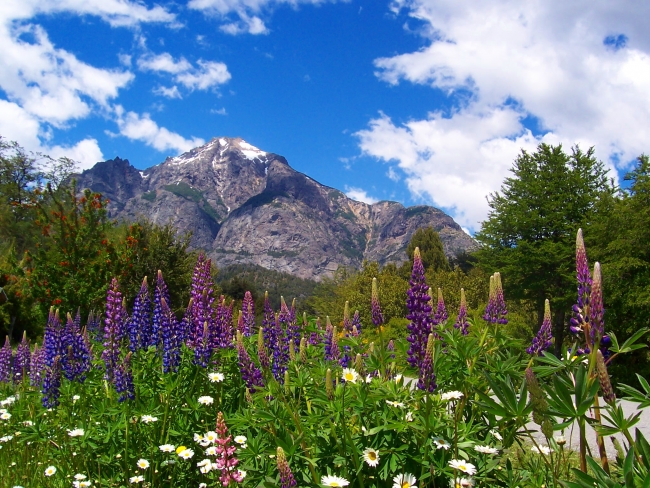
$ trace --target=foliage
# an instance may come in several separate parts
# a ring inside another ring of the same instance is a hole
[[[597,201],[611,194],[613,190],[607,179],[604,165],[595,159],[592,147],[585,153],[577,146],[567,155],[560,146],[540,144],[535,153],[522,152],[515,161],[512,170],[513,176],[506,179],[500,191],[491,195],[489,200],[490,214],[475,237],[483,246],[477,253],[479,266],[490,272],[500,270],[512,298],[529,300],[534,303],[538,312],[538,326],[542,321],[544,301],[548,298],[555,313],[554,334],[557,339],[556,352],[560,351],[566,322],[565,318],[573,302],[572,281],[575,232],[594,218],[598,209]]]
[[[407,247],[406,252],[411,263],[412,263],[415,249],[419,248],[423,264],[426,270],[447,271],[450,269],[448,260],[444,253],[443,245],[438,233],[431,227],[417,229],[413,235]]]

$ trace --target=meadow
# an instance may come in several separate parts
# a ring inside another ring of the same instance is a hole
[[[256,322],[253,299],[247,294],[239,309],[214,293],[209,260],[200,254],[192,278],[191,298],[182,319],[173,314],[163,272],[150,282],[145,278],[136,297],[123,297],[117,278],[109,286],[104,310],[86,318],[52,308],[41,344],[31,345],[26,338],[13,350],[8,339],[0,352],[0,485],[8,487],[120,487],[124,486],[175,487],[293,487],[346,486],[362,488],[469,487],[650,487],[650,445],[634,427],[639,415],[626,418],[617,402],[616,391],[638,403],[639,410],[650,406],[650,385],[639,375],[642,389],[612,384],[606,368],[622,354],[638,349],[647,329],[640,329],[621,344],[605,325],[600,265],[589,267],[581,231],[576,238],[576,299],[570,324],[571,334],[559,358],[547,351],[553,343],[548,300],[543,325],[527,350],[519,349],[503,329],[509,318],[499,272],[490,277],[490,297],[485,310],[468,310],[462,290],[459,309],[448,313],[442,294],[428,287],[418,249],[415,253],[407,303],[409,323],[406,340],[384,341],[384,324],[377,281],[373,282],[370,317],[345,309],[340,323],[299,313],[296,302],[273,311],[267,296],[260,324]],[[619,432],[626,438],[616,459],[607,459],[603,442]],[[585,435],[590,428],[599,433],[599,452],[588,452]],[[581,434],[578,446],[567,444],[565,430],[575,423]],[[545,441],[525,427],[532,419]]]

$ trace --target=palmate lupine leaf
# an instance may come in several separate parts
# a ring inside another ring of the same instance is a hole
[[[624,398],[639,403],[638,407],[639,409],[644,408],[650,406],[650,385],[647,380],[640,375],[636,374],[638,380],[645,392],[644,393],[633,387],[625,384],[619,384],[619,389],[628,395],[628,396]]]
[[[640,339],[650,331],[650,329],[646,328],[642,328],[638,330],[631,336],[621,345],[619,346],[616,336],[612,333],[608,333],[612,343],[610,350],[615,353],[626,353],[635,350],[647,347],[647,344],[636,344]]]

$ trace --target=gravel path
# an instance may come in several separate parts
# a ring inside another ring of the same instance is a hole
[[[646,439],[650,440],[650,408],[641,409],[641,415],[638,423],[632,427],[631,433],[634,438],[637,428],[642,432]],[[564,435],[567,440],[567,446],[574,450],[579,450],[579,430],[576,423],[565,430]],[[596,442],[596,435],[593,428],[587,425],[586,430],[587,441],[593,457],[598,458],[599,454],[598,448]],[[626,417],[629,417],[638,411],[635,403],[623,400],[616,401],[621,405]],[[616,451],[610,437],[605,437],[605,444],[610,462],[615,459]],[[531,422],[527,426],[528,429],[536,431],[533,435],[539,441],[545,444],[545,439],[539,430],[539,426]],[[624,448],[626,443],[622,433],[615,436]],[[604,405],[604,401],[600,399],[600,405]],[[603,420],[603,424],[608,425],[606,421]],[[561,435],[557,431],[556,436]]]

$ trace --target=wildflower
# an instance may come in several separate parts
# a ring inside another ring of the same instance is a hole
[[[430,298],[428,294],[429,287],[426,283],[423,265],[419,248],[416,247],[414,253],[412,274],[410,282],[411,287],[408,291],[407,306],[409,312],[406,317],[410,322],[407,327],[409,332],[407,339],[410,344],[408,352],[408,361],[410,365],[419,369],[424,359],[426,343],[428,336],[432,331],[432,321],[431,314],[432,308],[429,304]]]
[[[242,302],[242,323],[240,332],[245,336],[249,336],[252,334],[255,323],[254,302],[250,291],[246,291],[244,298]]]
[[[45,471],[44,474],[49,477],[55,474],[57,470],[57,468],[53,466],[48,466]]]
[[[225,377],[223,373],[217,372],[212,372],[208,374],[208,377],[211,382],[221,382],[223,381]]]
[[[136,463],[138,468],[143,469],[143,470],[148,468],[150,465],[149,461],[148,461],[145,459],[141,458]]]
[[[448,318],[448,314],[445,306],[442,292],[441,288],[438,288],[437,297],[437,308],[433,319],[435,324],[439,324],[446,321]]]
[[[28,426],[32,426],[35,424],[32,421],[28,420],[21,422],[24,424],[22,425]]]
[[[382,325],[384,321],[383,316],[380,305],[378,293],[377,279],[373,278],[372,284],[371,295],[371,315],[373,324],[378,327]]]
[[[349,485],[349,481],[341,477],[336,476],[326,475],[321,478],[321,484],[326,486],[335,487],[343,487]]]
[[[248,353],[243,343],[241,334],[238,334],[239,338],[236,345],[238,353],[238,362],[242,378],[250,392],[255,392],[258,387],[263,387],[264,383],[261,371],[255,364]]]
[[[174,452],[175,448],[175,446],[170,444],[163,444],[165,445],[160,445],[159,448],[162,452],[166,452],[169,453]]]
[[[176,453],[179,454],[183,451],[187,449],[187,447],[182,445],[176,448]]]
[[[541,355],[543,351],[549,348],[552,344],[552,329],[551,314],[549,301],[548,298],[545,302],[545,311],[542,324],[537,334],[533,339],[531,346],[525,351],[531,355]]]
[[[87,488],[93,485],[92,484],[90,481],[74,481],[73,484],[73,488]]]
[[[208,473],[213,469],[213,465],[210,459],[205,459],[197,463],[197,467],[199,467],[200,472],[204,474]],[[216,469],[216,464],[215,467]]]
[[[183,459],[189,459],[193,457],[194,453],[195,452],[191,449],[186,448],[181,451],[179,453],[177,448],[177,450],[178,456],[182,458]]]
[[[75,395],[72,397],[73,403],[73,404],[76,403],[79,399],[80,401],[80,397],[79,395]]]
[[[379,463],[379,459],[380,459],[378,451],[372,448],[366,448],[363,452],[363,459],[368,465],[372,467],[376,467]]]
[[[397,402],[388,400],[386,400],[386,403],[391,406],[398,407],[402,408],[405,407],[405,404],[401,402]]]
[[[349,368],[344,368],[343,370],[342,379],[347,382],[356,383],[358,379],[359,376],[355,369]]]
[[[213,404],[214,400],[211,396],[202,396],[198,398],[198,403],[205,405],[208,405]]]
[[[415,484],[417,480],[412,474],[408,473],[404,473],[396,476],[393,479],[393,488],[417,488]]]
[[[140,483],[144,481],[144,477],[140,475],[136,476],[134,476],[128,479],[131,484],[135,484]]]
[[[465,461],[456,459],[452,459],[449,463],[450,467],[456,470],[462,471],[462,472],[471,476],[476,473],[476,467],[472,464]]]
[[[563,436],[558,436],[554,438],[555,442],[560,446],[561,446],[565,445],[567,441],[565,437]]]
[[[413,420],[413,413],[409,411],[405,416],[405,420],[408,422],[412,422]]]
[[[10,419],[12,415],[11,414],[7,412],[2,412],[4,413],[0,414],[0,419],[3,420],[8,420]]]
[[[474,486],[474,482],[472,479],[468,478],[461,478],[457,477],[457,478],[450,480],[450,488],[470,488]]]
[[[433,437],[433,442],[436,449],[442,449],[447,450],[450,448],[451,444],[443,438],[441,437],[435,437],[434,439]]]
[[[425,355],[420,367],[420,371],[417,386],[420,389],[432,393],[437,388],[436,377],[433,366],[434,346],[434,342],[435,338],[434,333],[430,333],[428,337]]]
[[[218,438],[218,437],[217,433],[213,431],[210,431],[205,434],[204,439],[210,444],[215,442]]]
[[[150,415],[143,415],[141,418],[141,422],[146,423],[150,423],[155,422],[159,419],[158,418]]]
[[[460,399],[464,396],[462,392],[458,391],[450,391],[452,392],[448,392],[441,394],[441,400],[443,401],[458,400]]]
[[[213,456],[217,454],[217,447],[215,446],[211,446],[207,448],[205,452],[206,455]]]
[[[498,453],[498,449],[494,448],[495,447],[477,445],[474,448],[477,452],[485,454],[496,454]]]
[[[8,442],[13,439],[13,436],[9,435],[8,435],[0,438],[0,442]]]
[[[240,444],[241,448],[246,448],[246,444],[247,440],[246,436],[241,435],[234,437],[234,442],[238,444]]]
[[[31,355],[29,343],[26,337],[26,332],[24,330],[22,340],[17,348],[13,366],[14,372],[14,378],[16,382],[22,381],[29,373],[30,369]]]
[[[234,470],[239,461],[234,455],[236,448],[230,444],[232,438],[229,434],[222,412],[219,412],[217,417],[216,430],[218,438],[216,441],[217,447],[216,452],[217,458],[214,464],[216,469],[221,470],[220,480],[223,486],[227,486],[232,481],[239,483],[242,479],[239,474],[238,470]]]
[[[242,470],[238,470],[238,473],[240,477],[242,480],[247,476],[247,472]]]
[[[75,474],[74,479],[80,481],[84,480],[88,477],[86,475],[82,474]]]
[[[85,432],[84,431],[83,429],[77,428],[79,429],[68,430],[68,434],[70,437],[74,437],[83,436]]]
[[[461,288],[461,297],[459,311],[454,327],[460,330],[463,335],[468,335],[469,331],[469,323],[467,319],[467,307],[465,293],[463,288]]]
[[[281,447],[277,447],[277,463],[278,469],[280,476],[280,484],[281,488],[292,488],[297,485],[296,481],[292,473],[286,458],[284,451]]]
[[[536,447],[538,446],[532,446],[530,450],[534,453],[540,453],[545,455],[549,455],[551,451],[551,449],[547,446],[542,446]]]

